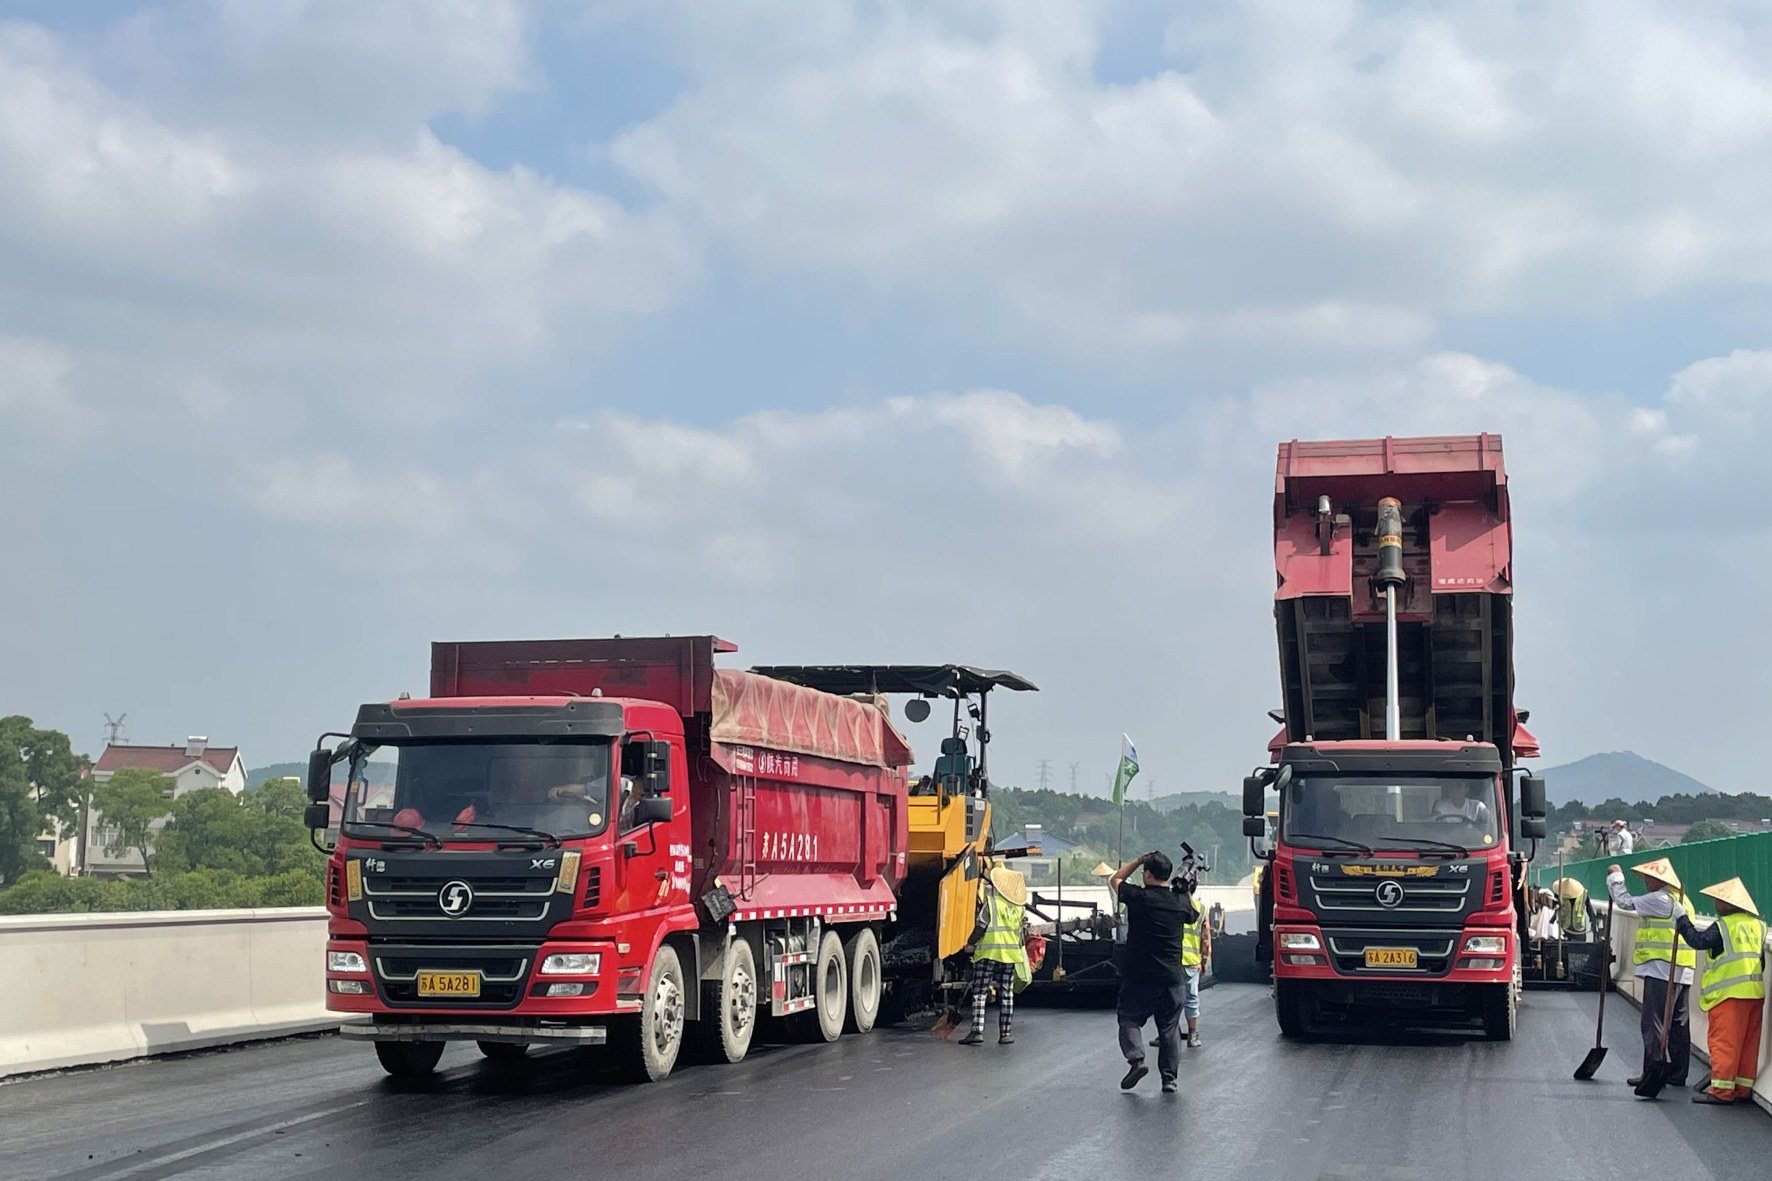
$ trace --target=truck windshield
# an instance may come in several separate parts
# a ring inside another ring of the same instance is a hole
[[[1500,835],[1495,781],[1488,776],[1434,777],[1348,776],[1297,776],[1288,783],[1282,800],[1281,831],[1284,842],[1304,847],[1331,849],[1360,845],[1376,850],[1404,850],[1454,852],[1495,847]]]
[[[495,841],[511,838],[504,829],[517,828],[561,838],[592,835],[607,827],[612,745],[611,741],[428,741],[363,747],[351,762],[342,831],[357,837],[400,840],[402,828],[423,830],[445,841]]]

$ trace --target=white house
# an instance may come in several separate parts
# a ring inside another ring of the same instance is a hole
[[[246,773],[237,747],[213,747],[205,737],[191,737],[183,745],[151,746],[109,744],[92,768],[92,780],[103,782],[121,769],[134,768],[154,771],[171,779],[170,801],[203,788],[221,788],[238,795],[246,788]],[[101,815],[94,809],[88,818],[84,844],[83,873],[108,876],[140,875],[142,869],[139,853],[129,849],[113,857],[105,848],[111,837]],[[156,830],[164,823],[164,819],[155,823]]]

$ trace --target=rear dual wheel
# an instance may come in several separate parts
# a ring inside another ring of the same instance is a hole
[[[843,943],[834,930],[826,930],[820,942],[817,954],[811,966],[814,1003],[812,1009],[787,1016],[784,1021],[788,1035],[793,1041],[806,1043],[833,1042],[842,1034],[848,1010],[849,982]]]

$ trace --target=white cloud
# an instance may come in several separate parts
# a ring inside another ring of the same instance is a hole
[[[57,452],[83,434],[91,426],[91,413],[72,396],[69,379],[75,363],[65,351],[36,340],[0,336],[0,424],[8,424],[11,431],[23,431]],[[40,458],[46,453],[34,447],[30,452]]]
[[[1099,8],[1072,4],[1058,22],[996,4],[941,6],[902,0],[884,5],[822,5],[823,19],[776,53],[756,46],[723,21],[672,24],[696,80],[669,109],[615,140],[610,156],[768,273],[823,272],[946,304],[1024,346],[1113,359],[1256,340],[1272,350],[1394,353],[1420,347],[1446,318],[1607,306],[1714,282],[1772,280],[1772,213],[1759,198],[1772,179],[1772,32],[1722,2],[1450,7],[1233,2],[1179,16],[1167,35],[1176,68],[1125,84],[1095,78]]]
[[[309,422],[361,418],[382,429],[445,421],[462,408],[500,396],[510,381],[607,349],[634,322],[673,304],[698,273],[697,247],[669,220],[517,166],[493,170],[441,141],[418,119],[372,140],[353,133],[351,118],[290,137],[267,125],[222,118],[229,106],[210,95],[217,118],[205,125],[174,120],[98,80],[74,47],[38,29],[0,24],[0,248],[0,303],[48,342],[87,358],[93,373],[81,397],[120,436],[197,443],[283,442]],[[328,25],[325,4],[225,7],[217,20],[269,22],[209,47],[276,56],[288,36],[308,39],[300,54],[321,53],[327,29],[373,61],[391,39],[414,61],[433,48],[448,71],[464,31],[417,4]],[[460,83],[485,98],[508,70]]]

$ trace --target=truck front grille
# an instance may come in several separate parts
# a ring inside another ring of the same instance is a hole
[[[1328,912],[1412,913],[1460,914],[1464,911],[1470,891],[1470,881],[1449,878],[1405,880],[1391,878],[1358,880],[1343,876],[1312,875],[1309,879],[1319,909]],[[1401,888],[1401,897],[1394,905],[1384,905],[1381,891],[1393,884]]]

